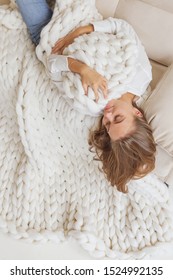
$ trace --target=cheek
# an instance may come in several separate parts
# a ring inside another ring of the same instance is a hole
[[[127,118],[130,118],[134,116],[134,113],[132,108],[128,106],[125,106],[120,109],[121,114]]]
[[[136,127],[134,123],[134,119],[135,118],[131,117],[127,120],[127,127],[130,133],[134,132],[136,129]]]

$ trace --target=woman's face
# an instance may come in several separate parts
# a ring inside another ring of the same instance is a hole
[[[113,141],[118,139],[123,138],[131,134],[135,131],[134,117],[136,116],[141,117],[142,113],[129,102],[125,101],[120,98],[121,99],[113,99],[109,101],[104,109],[102,123],[105,127],[110,137]]]

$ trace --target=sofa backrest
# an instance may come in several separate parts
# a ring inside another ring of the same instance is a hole
[[[119,0],[96,0],[96,6],[100,13],[102,14],[104,18],[113,17],[115,16],[115,11],[117,6],[119,2]]]
[[[115,0],[96,0],[96,4],[99,10],[103,15],[105,17],[114,17],[121,18],[128,21],[134,28],[143,44],[150,59],[151,59],[168,67],[173,61],[173,1],[167,0]]]
[[[144,45],[148,55],[150,58],[160,63],[169,66],[173,61],[173,1],[170,1],[169,0],[169,4],[172,9],[168,11],[165,7],[169,6],[165,6],[165,2],[168,4],[168,1],[163,1],[161,6],[161,1],[154,1],[152,6],[152,1],[146,1],[146,2],[138,0],[120,0],[115,12],[115,16],[125,19],[133,26],[140,38]],[[164,6],[164,9],[160,7]],[[153,5],[156,5],[157,3],[157,7]],[[172,6],[170,3],[172,2]]]

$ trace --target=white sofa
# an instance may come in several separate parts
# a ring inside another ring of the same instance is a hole
[[[172,94],[173,84],[172,78],[173,72],[173,68],[170,64],[173,63],[173,1],[167,0],[106,0],[96,0],[96,4],[98,9],[105,18],[110,17],[115,17],[125,19],[133,26],[142,42],[151,61],[153,74],[153,79],[151,83],[151,87],[152,91],[149,97],[142,105],[145,112],[146,116],[152,127],[154,132],[154,136],[157,144],[156,166],[154,172],[166,183],[173,186],[173,130],[172,126],[173,112],[173,92]],[[9,0],[0,0],[0,4],[9,3]]]

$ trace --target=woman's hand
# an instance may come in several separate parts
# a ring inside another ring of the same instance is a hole
[[[57,54],[62,54],[64,49],[70,45],[74,40],[77,36],[75,38],[75,35],[73,31],[72,33],[70,33],[67,35],[63,37],[57,41],[52,49],[52,54],[59,53]]]
[[[86,65],[85,65],[82,70],[80,74],[81,75],[81,79],[82,83],[85,93],[85,95],[88,95],[88,87],[90,87],[93,89],[95,97],[95,101],[98,102],[99,96],[99,91],[101,90],[103,94],[104,98],[107,98],[107,82],[106,78],[105,78],[93,69]]]
[[[71,32],[57,41],[52,49],[52,53],[55,54],[55,53],[62,54],[64,49],[70,45],[74,40],[76,38],[81,35],[90,33],[95,30],[94,29],[93,25],[89,25],[81,27],[80,27],[75,30],[72,32]]]
[[[101,90],[103,93],[104,98],[107,98],[107,82],[106,78],[101,75],[93,69],[91,68],[87,65],[82,62],[77,60],[73,58],[68,57],[68,64],[69,70],[80,75],[83,88],[84,88],[85,95],[88,95],[88,87],[90,87],[93,89],[95,97],[95,101],[98,102],[99,96],[99,91]]]

